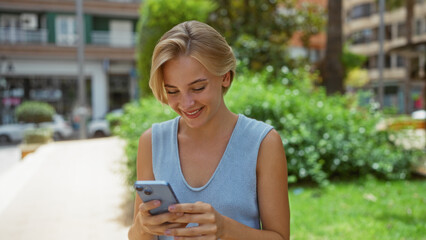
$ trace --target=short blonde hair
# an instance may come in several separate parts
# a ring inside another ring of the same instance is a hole
[[[218,33],[215,29],[204,23],[196,21],[187,21],[177,25],[163,35],[160,39],[155,48],[153,53],[149,84],[155,97],[161,102],[167,104],[168,100],[164,85],[163,72],[163,65],[170,60],[182,56],[187,56],[192,57],[197,60],[211,73],[217,76],[222,76],[230,71],[231,84],[235,74],[236,60],[231,48],[228,44],[223,36]],[[224,95],[229,87],[223,89]]]

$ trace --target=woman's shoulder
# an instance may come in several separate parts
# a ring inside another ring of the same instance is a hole
[[[274,128],[273,127],[273,126],[262,121],[249,117],[246,116],[242,114],[239,114],[239,120],[241,125],[245,128],[249,128],[255,130],[265,131],[269,131]]]
[[[149,142],[151,142],[153,132],[157,133],[156,132],[168,129],[171,127],[173,127],[179,119],[179,117],[176,117],[176,118],[152,124],[152,127],[146,130],[142,133],[140,137],[140,141]]]
[[[145,130],[141,135],[139,139],[139,142],[142,143],[146,143],[151,142],[152,134],[152,128],[148,128],[150,129]]]

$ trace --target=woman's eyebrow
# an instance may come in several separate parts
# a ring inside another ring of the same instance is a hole
[[[172,86],[174,85],[165,84],[164,87],[171,88],[178,88],[174,86]]]
[[[202,79],[198,79],[188,84],[188,85],[192,85],[197,83],[207,81],[207,79],[205,78],[200,78]]]
[[[188,86],[201,82],[207,81],[207,79],[205,78],[200,78],[202,79],[198,79],[188,84]],[[164,87],[171,88],[176,88],[178,87],[169,84],[165,84]]]

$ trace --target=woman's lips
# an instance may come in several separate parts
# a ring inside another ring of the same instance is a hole
[[[189,118],[194,118],[198,117],[201,113],[201,112],[204,107],[202,107],[198,109],[193,111],[181,111]]]

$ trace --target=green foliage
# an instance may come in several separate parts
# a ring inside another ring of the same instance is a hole
[[[343,50],[342,58],[342,62],[344,66],[345,70],[345,77],[347,76],[350,71],[361,67],[363,63],[367,60],[367,57],[363,55],[357,54],[349,50],[348,44],[345,44]]]
[[[390,131],[379,131],[375,128],[383,116],[372,107],[366,108],[361,108],[354,97],[337,95],[327,97],[323,88],[313,88],[312,80],[314,76],[304,70],[298,70],[290,71],[284,68],[280,77],[280,83],[274,80],[272,84],[264,84],[272,77],[271,70],[254,74],[246,72],[238,77],[226,98],[229,108],[234,112],[243,113],[250,117],[264,121],[272,125],[281,134],[286,151],[288,163],[289,179],[293,181],[302,181],[307,180],[322,184],[327,183],[328,179],[354,177],[362,175],[371,174],[389,179],[404,179],[410,174],[410,163],[415,160],[420,153],[413,150],[405,150],[389,141]]]
[[[300,31],[302,34],[302,39],[307,41],[311,36],[319,32],[323,29],[325,20],[324,11],[319,5],[307,4],[301,4],[296,8],[296,1],[292,0],[259,1],[243,0],[229,1],[227,0],[217,0],[218,7],[211,15],[209,21],[211,25],[224,35],[227,40],[232,47],[238,59],[246,61],[251,69],[256,70],[266,67],[267,65],[271,65],[278,69],[284,64],[288,66],[295,63],[287,57],[287,46],[295,31]]]
[[[317,4],[306,2],[302,2],[298,8],[298,20],[299,26],[298,30],[302,32],[301,40],[305,48],[309,48],[309,41],[311,37],[323,31],[325,26],[326,18],[326,14],[325,9]]]
[[[336,95],[328,98],[323,88],[314,88],[312,82],[315,76],[302,69],[291,71],[286,68],[280,69],[280,78],[274,81],[269,80],[276,74],[271,66],[258,73],[252,73],[247,70],[239,68],[239,72],[229,92],[225,97],[228,106],[234,113],[242,113],[249,117],[264,121],[274,127],[282,137],[288,163],[289,181],[294,182],[307,181],[323,184],[334,178],[350,178],[368,174],[372,174],[387,179],[404,179],[410,175],[410,164],[420,154],[414,150],[406,150],[389,141],[389,131],[380,131],[375,128],[383,116],[372,108],[361,108],[354,97]],[[139,135],[154,123],[170,119],[177,115],[169,107],[160,105],[152,96],[135,103],[127,105],[119,127],[114,129],[114,133],[127,140],[127,150],[129,174],[129,184],[135,180],[136,155]]]
[[[53,133],[52,129],[46,128],[38,128],[34,129],[30,129],[25,131],[24,136],[24,142],[25,144],[46,143],[52,140],[53,134]]]
[[[38,124],[39,123],[52,121],[55,110],[52,106],[47,103],[34,101],[27,101],[18,106],[15,112],[17,120],[20,121],[30,123],[34,123]]]
[[[118,135],[127,141],[126,149],[127,161],[127,180],[130,186],[132,185],[136,179],[136,160],[137,156],[138,140],[141,134],[149,128],[150,128],[153,123],[165,121],[174,118],[176,114],[171,108],[158,102],[153,96],[150,96],[135,102],[130,103],[124,106],[124,115],[120,117],[120,124],[112,128],[113,134]],[[111,120],[116,120],[113,117]]]
[[[138,26],[139,43],[138,48],[138,69],[140,77],[140,86],[143,96],[147,94],[151,94],[148,84],[150,74],[151,60],[153,51],[158,41],[163,34],[179,23],[190,20],[197,20],[203,22],[207,19],[208,15],[216,6],[209,0],[146,0],[141,4],[140,15],[141,17]]]

